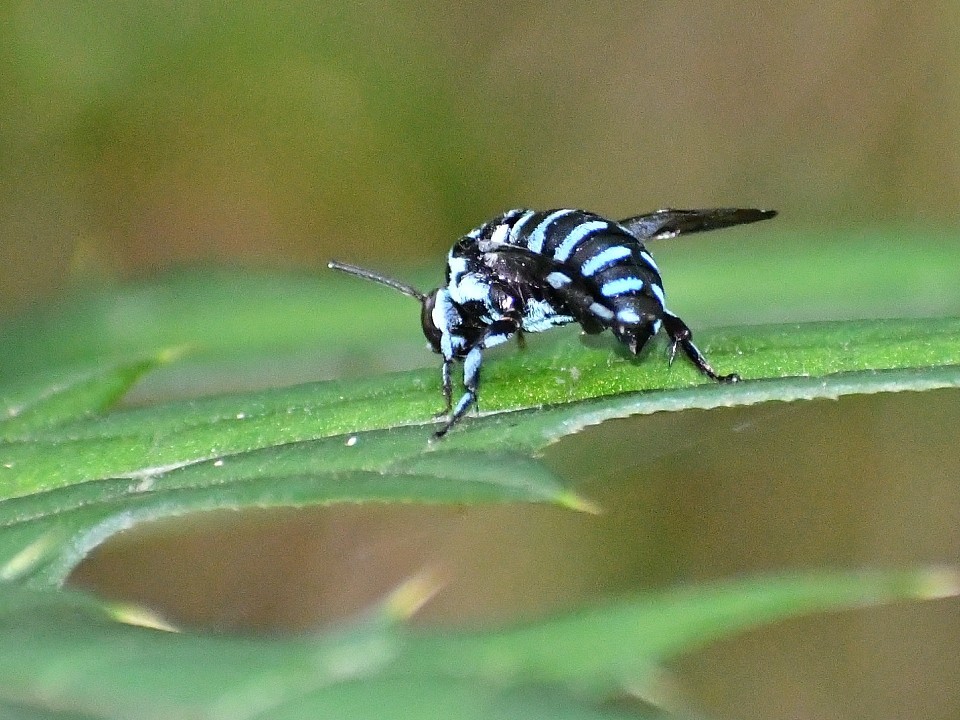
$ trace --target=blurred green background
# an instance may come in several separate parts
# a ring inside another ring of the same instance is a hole
[[[124,2],[5,2],[0,17],[0,311],[61,291],[69,281],[124,277],[196,260],[318,268],[331,255],[393,264],[434,262],[458,234],[508,207],[577,205],[616,217],[662,206],[753,205],[780,209],[779,223],[811,228],[909,223],[953,227],[960,218],[960,8],[954,3],[576,3],[312,3]]]
[[[429,267],[440,278],[443,255],[457,235],[508,207],[575,205],[618,217],[663,206],[747,205],[779,209],[781,217],[764,230],[801,245],[806,237],[854,243],[866,227],[904,233],[903,243],[960,245],[960,5],[953,3],[409,3],[195,2],[3,3],[0,13],[0,312],[11,315],[46,298],[190,263],[305,269],[326,283],[323,263],[332,256],[382,268]],[[547,508],[337,508],[249,517],[202,517],[137,531],[105,546],[77,573],[76,582],[114,596],[144,600],[186,624],[232,628],[301,628],[357,611],[426,563],[448,573],[451,585],[426,614],[432,622],[514,617],[662,585],[782,568],[956,562],[960,540],[956,391],[636,418],[597,427],[554,449],[547,460],[608,512],[599,519]],[[797,623],[713,649],[678,669],[694,704],[722,717],[958,717],[960,617],[955,605],[944,604]],[[767,300],[728,312],[688,316],[691,326],[833,314],[814,297],[811,311],[778,313],[777,278],[760,278]],[[905,314],[956,314],[956,289],[933,288],[941,303],[903,304]],[[380,361],[382,366],[431,363],[411,319],[406,360]],[[709,238],[728,251],[730,267],[751,243]],[[735,305],[737,290],[718,276],[716,293]],[[402,325],[408,308],[385,300]],[[895,270],[897,256],[872,261]]]

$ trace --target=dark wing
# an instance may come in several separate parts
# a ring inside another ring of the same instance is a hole
[[[483,254],[483,261],[495,277],[505,284],[518,296],[525,301],[530,299],[547,300],[563,313],[573,316],[583,327],[586,332],[599,332],[604,327],[596,321],[589,309],[596,299],[577,274],[568,266],[523,247],[504,244],[493,250]]]
[[[545,278],[552,272],[559,268],[559,264],[547,257],[521,246],[498,244],[495,250],[490,250],[482,253],[481,258],[483,263],[497,279],[512,288],[521,290],[527,287],[538,287],[546,282]]]
[[[776,215],[776,211],[755,209],[725,208],[692,210],[664,209],[647,214],[620,220],[619,224],[625,227],[640,241],[671,238],[683,234],[699,232],[755,222],[772,218]]]

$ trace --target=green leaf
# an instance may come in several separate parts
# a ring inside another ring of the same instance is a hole
[[[134,476],[103,479],[10,499],[0,504],[0,576],[26,578],[43,585],[60,584],[87,553],[114,533],[140,522],[187,513],[226,508],[316,505],[337,502],[418,502],[425,503],[552,502],[576,507],[582,503],[543,466],[523,455],[476,453],[453,456],[439,452],[425,459],[416,458],[428,446],[422,428],[400,428],[396,430],[364,433],[362,442],[371,445],[371,451],[352,453],[342,437],[279,445],[167,469],[160,468]]]
[[[31,591],[0,585],[0,705],[57,718],[53,711],[100,718],[305,718],[310,717],[367,718],[375,708],[390,708],[391,717],[554,717],[589,720],[627,717],[592,704],[621,691],[637,691],[663,661],[722,637],[769,622],[815,612],[881,604],[903,599],[943,597],[957,592],[957,575],[940,570],[895,573],[802,575],[731,582],[667,592],[555,618],[485,632],[425,631],[399,624],[390,606],[357,622],[316,635],[269,639],[161,632],[115,622],[116,612],[76,593]]]
[[[436,370],[413,371],[353,381],[330,382],[130,409],[30,432],[0,445],[0,484],[7,499],[0,504],[0,559],[40,584],[59,583],[88,551],[118,530],[147,520],[209,509],[350,502],[552,502],[579,508],[590,507],[529,455],[587,425],[632,414],[872,392],[915,390],[960,386],[960,319],[868,321],[751,327],[702,334],[703,347],[719,369],[741,371],[746,381],[731,386],[706,382],[682,359],[669,368],[656,347],[638,362],[622,356],[615,345],[586,346],[561,333],[533,349],[491,358],[483,387],[484,418],[468,418],[441,442],[431,442],[429,422],[440,394]],[[22,562],[24,547],[49,549],[30,566]]]

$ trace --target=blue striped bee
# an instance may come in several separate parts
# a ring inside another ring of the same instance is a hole
[[[423,330],[433,350],[443,356],[442,379],[446,421],[434,437],[444,436],[477,401],[483,350],[506,342],[514,336],[522,343],[524,333],[533,333],[576,322],[590,335],[607,329],[635,355],[663,328],[670,339],[669,363],[680,348],[699,371],[716,382],[738,382],[738,374],[718,375],[693,342],[688,325],[667,309],[660,271],[643,242],[774,218],[773,210],[724,208],[701,210],[662,210],[614,222],[584,210],[562,209],[541,212],[528,209],[513,209],[464,235],[447,254],[446,285],[425,294],[408,285],[355,266],[333,261],[328,267],[389,286],[421,301]],[[451,370],[455,361],[462,361],[464,393],[453,407]]]

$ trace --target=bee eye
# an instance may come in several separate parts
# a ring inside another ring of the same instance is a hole
[[[442,332],[437,326],[433,318],[433,313],[436,303],[436,297],[439,290],[435,290],[424,297],[422,305],[421,320],[424,334],[430,344],[433,351],[439,353],[440,349]]]

